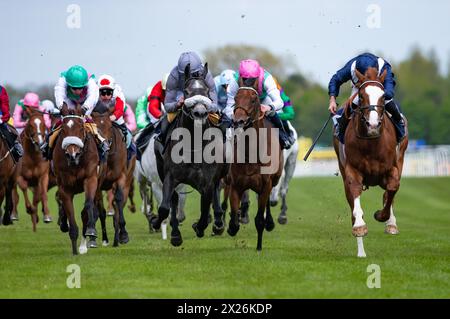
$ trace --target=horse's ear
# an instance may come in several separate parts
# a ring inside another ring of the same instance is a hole
[[[67,116],[69,112],[68,105],[65,103],[64,102],[60,112],[62,116]]]
[[[243,87],[244,86],[244,82],[242,78],[243,77],[239,77],[238,82],[239,87]]]
[[[205,63],[204,68],[203,74],[203,78],[206,79],[208,72],[208,63]]]
[[[190,63],[188,63],[185,68],[184,72],[185,76],[185,81],[187,81],[190,77]]]
[[[257,91],[258,91],[259,82],[259,78],[256,78],[254,82],[252,87]]]
[[[83,113],[82,109],[81,104],[77,103],[75,110],[75,113],[76,115],[80,115],[80,117]]]
[[[365,78],[365,76],[355,68],[355,75],[357,76],[358,80],[359,83],[363,83]]]
[[[384,82],[387,75],[387,69],[385,69],[380,76],[379,79],[381,83],[385,83]]]

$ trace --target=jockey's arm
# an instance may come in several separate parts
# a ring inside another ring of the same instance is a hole
[[[351,66],[353,62],[356,59],[352,59],[342,68],[335,73],[332,77],[329,83],[328,88],[328,93],[330,97],[332,96],[336,98],[339,94],[340,89],[341,85],[345,83],[350,80],[351,80],[352,75],[351,74]]]
[[[394,98],[395,90],[395,83],[394,76],[392,72],[391,67],[390,65],[386,63],[381,73],[380,74],[384,72],[384,68],[387,72],[383,85],[384,85],[385,95],[385,100],[388,101]]]
[[[126,123],[127,128],[132,132],[134,132],[135,131],[137,126],[136,123],[136,119],[134,114],[131,108],[132,107],[128,105],[128,106],[124,114],[124,118]]]
[[[85,110],[85,115],[91,116],[90,115],[98,102],[99,96],[99,90],[98,86],[93,78],[90,78],[88,84],[88,90],[87,97],[84,103],[83,102],[83,107]]]
[[[293,120],[295,116],[295,112],[293,107],[291,106],[293,105],[288,105],[290,106],[284,106],[281,112],[280,114],[279,112],[279,118],[282,120]]]
[[[230,83],[227,88],[227,102],[226,106],[222,111],[228,118],[233,119],[233,115],[235,100],[234,98],[237,93],[239,86],[237,82],[233,79]]]
[[[163,94],[162,89],[161,82],[157,82],[159,83],[153,87],[148,97],[148,113],[152,115],[154,118],[158,119],[161,117],[162,113],[161,109],[162,97]]]
[[[171,74],[168,79],[166,85],[166,94],[164,102],[164,104],[166,112],[171,113],[176,112],[178,108],[177,106],[178,100],[179,97],[183,96],[182,92],[179,90],[178,85],[178,79],[173,76]]]
[[[121,88],[119,85],[116,85],[114,92],[113,98],[115,98],[115,107],[113,115],[115,116],[115,120],[117,120],[123,117],[125,105],[125,97]]]
[[[266,79],[264,83],[265,89],[267,93],[268,96],[271,100],[270,106],[272,106],[273,110],[276,112],[280,111],[283,107],[284,104],[280,94],[280,92],[273,77],[270,74]]]
[[[26,121],[23,121],[22,119],[23,109],[21,105],[17,104],[16,103],[13,114],[14,127],[19,128],[24,128],[26,125]]]
[[[2,123],[6,123],[10,119],[9,106],[9,98],[6,90],[4,87],[0,87],[0,104],[1,118],[0,122]]]
[[[147,103],[147,96],[142,96],[137,102],[135,110],[136,112],[137,128],[140,129],[144,128],[149,122],[148,119],[147,115],[145,111]]]
[[[55,99],[56,105],[55,105],[57,109],[61,110],[62,107],[65,100],[67,96],[67,85],[66,81],[64,77],[60,77],[54,89]]]

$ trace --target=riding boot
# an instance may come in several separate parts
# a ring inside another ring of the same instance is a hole
[[[223,112],[219,123],[219,127],[222,133],[223,137],[223,142],[226,143],[227,135],[227,129],[231,128],[232,126],[232,120],[224,113]]]
[[[283,128],[286,133],[288,137],[289,143],[291,146],[296,142],[295,139],[294,133],[289,126],[289,121],[287,120],[282,120],[282,122]]]
[[[335,136],[338,137],[339,141],[343,144],[344,144],[344,140],[345,132],[349,122],[349,120],[345,114],[344,113],[344,108],[342,108],[337,111],[335,116],[333,117],[333,121],[335,124]]]
[[[399,142],[404,138],[406,133],[405,128],[405,123],[402,114],[401,110],[398,104],[392,99],[392,100],[388,102],[385,106],[387,112],[391,114],[391,118],[395,127],[397,135],[397,142]]]
[[[291,146],[289,138],[283,127],[283,123],[276,112],[275,114],[271,116],[267,116],[267,117],[271,122],[274,126],[274,127],[279,129],[279,140],[281,149],[289,149]]]
[[[11,154],[15,162],[18,162],[23,155],[24,151],[22,146],[17,139],[19,137],[12,131],[11,131],[6,123],[2,123],[0,126],[1,132],[4,137],[11,152]]]
[[[169,128],[170,123],[169,123],[167,118],[165,115],[161,120],[159,125],[160,129],[160,132],[156,140],[159,141],[164,147],[165,143],[167,132]]]

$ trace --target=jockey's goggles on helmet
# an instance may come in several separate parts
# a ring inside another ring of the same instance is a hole
[[[113,90],[109,89],[100,89],[100,95],[103,96],[112,96],[113,94]]]

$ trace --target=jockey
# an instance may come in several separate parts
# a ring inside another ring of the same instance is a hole
[[[289,139],[291,146],[294,142],[295,144],[294,135],[291,129],[290,129],[288,121],[294,120],[295,116],[295,112],[290,98],[285,92],[275,77],[274,76],[274,80],[276,83],[277,87],[280,92],[280,95],[283,101],[283,108],[279,111],[277,113],[283,124],[283,127],[285,131],[289,134]]]
[[[135,115],[130,105],[126,103],[124,109],[124,113],[123,117],[127,127],[130,132],[132,132],[136,131],[136,127],[137,128]]]
[[[214,78],[218,100],[218,105],[221,111],[226,108],[227,100],[227,88],[230,83],[234,78],[236,73],[234,70],[227,69],[227,70],[222,71],[220,75],[219,75]]]
[[[233,111],[235,102],[234,98],[238,91],[239,87],[238,83],[239,77],[243,79],[244,85],[251,87],[254,84],[256,79],[259,79],[258,92],[262,110],[263,109],[269,109],[264,113],[274,126],[279,129],[280,145],[282,149],[287,149],[291,146],[293,142],[288,133],[283,128],[283,124],[277,113],[283,109],[284,103],[281,97],[280,91],[274,78],[268,71],[259,66],[259,61],[248,59],[240,62],[239,71],[231,82],[228,88],[228,96],[227,105],[223,112],[226,113],[231,119],[233,116]]]
[[[85,126],[96,138],[99,149],[101,159],[105,159],[109,148],[107,141],[98,133],[97,128],[90,118],[90,115],[98,100],[99,90],[93,75],[89,77],[86,70],[82,67],[77,65],[71,67],[66,71],[61,73],[61,75],[55,87],[55,93],[56,109],[57,107],[60,111],[65,103],[69,109],[74,109],[78,104],[81,105],[87,120]],[[49,133],[48,141],[42,148],[45,156],[49,159],[51,156],[53,145],[60,131],[60,125],[56,125],[53,131]]]
[[[188,64],[190,64],[190,76],[198,76],[203,75],[204,67],[200,58],[195,52],[185,52],[180,55],[177,66],[172,69],[168,78],[166,86],[166,94],[164,102],[165,111],[169,114],[161,119],[161,131],[157,139],[164,145],[169,125],[176,118],[177,112],[184,104],[184,96],[183,92],[185,80],[185,69]],[[212,102],[208,107],[208,113],[215,113],[218,111],[216,90],[213,78],[209,70],[205,79],[209,89],[209,97]]]
[[[10,119],[9,104],[9,98],[6,89],[0,85],[0,133],[5,139],[12,156],[15,162],[18,162],[23,155],[23,149],[21,145],[18,140],[18,135],[11,129],[9,127],[7,123]]]
[[[121,129],[127,148],[129,152],[133,152],[132,147],[132,134],[128,129],[126,125],[125,121],[123,117],[125,105],[125,97],[121,88],[119,84],[117,84],[113,77],[105,74],[99,77],[98,83],[99,91],[99,98],[98,102],[111,103],[114,107],[114,111],[112,115],[110,115],[110,119],[115,125]]]
[[[34,108],[42,112],[46,112],[44,106],[40,103],[39,96],[35,93],[30,92],[25,95],[24,99],[21,99],[15,106],[14,113],[13,111],[14,126],[17,130],[19,134],[23,131],[28,121],[27,115],[25,111],[27,107]],[[51,121],[48,114],[43,114],[45,125],[48,129],[51,127]]]
[[[394,100],[395,88],[396,83],[394,78],[394,74],[391,69],[391,65],[386,60],[369,53],[364,53],[348,61],[345,66],[334,74],[329,83],[329,94],[330,98],[329,105],[329,111],[335,115],[333,118],[336,128],[335,133],[342,143],[348,120],[342,115],[344,108],[336,112],[337,108],[336,98],[339,94],[339,90],[341,85],[350,80],[352,81],[352,91],[351,96],[356,95],[352,103],[359,105],[358,89],[357,85],[358,79],[354,72],[357,70],[364,75],[369,67],[373,67],[377,69],[380,76],[386,69],[387,73],[383,84],[385,93],[385,110],[391,114],[397,134],[398,141],[402,140],[405,135],[405,125],[400,107]]]
[[[145,94],[138,99],[136,105],[135,109],[136,117],[137,127],[139,130],[145,128],[150,122],[150,120],[147,114],[148,98],[150,94],[153,87],[151,86],[149,87],[148,87]]]

